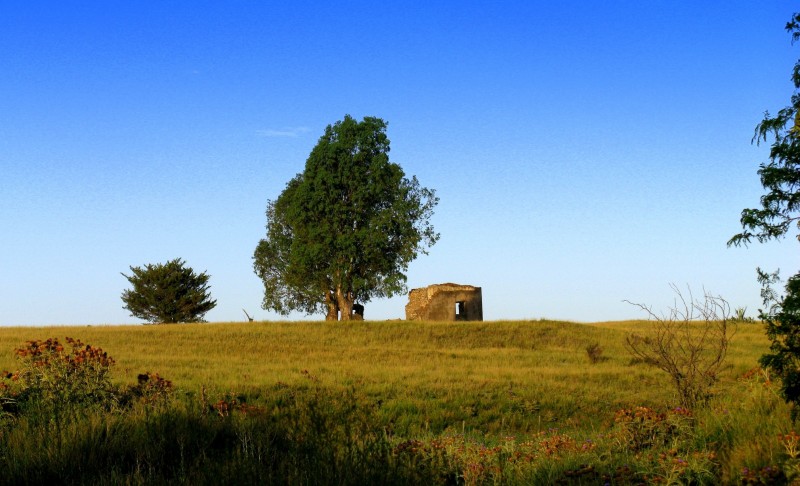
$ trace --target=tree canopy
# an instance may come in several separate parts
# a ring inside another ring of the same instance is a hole
[[[130,311],[132,316],[153,323],[202,322],[204,315],[216,306],[216,300],[211,300],[208,283],[209,277],[205,272],[196,275],[192,268],[184,266],[185,262],[178,258],[163,264],[148,264],[144,267],[130,267],[132,275],[122,274],[134,288],[123,291],[121,298],[124,303],[124,308]]]
[[[754,239],[760,242],[783,238],[795,227],[800,228],[800,91],[800,60],[795,63],[792,73],[794,92],[791,97],[791,103],[772,116],[768,111],[756,127],[753,142],[759,144],[772,138],[768,163],[761,163],[758,173],[766,193],[760,198],[761,208],[743,209],[740,221],[744,230],[730,239],[728,245],[746,245]],[[780,377],[783,397],[794,405],[793,414],[797,417],[800,403],[800,273],[788,278],[783,296],[779,296],[771,287],[779,281],[778,271],[769,274],[758,268],[758,274],[764,306],[759,317],[765,322],[767,335],[771,341],[770,352],[761,357],[760,364]],[[800,14],[795,13],[785,27],[794,42],[800,39]]]
[[[800,92],[800,60],[793,66],[792,77],[795,91],[791,97],[791,104],[783,108],[774,116],[766,112],[763,119],[756,127],[753,142],[759,144],[767,141],[770,137],[774,138],[770,151],[769,162],[760,164],[758,172],[763,188],[768,192],[761,197],[761,208],[742,210],[741,223],[744,231],[733,236],[727,244],[732,245],[749,244],[754,238],[761,243],[785,236],[794,224],[800,229]],[[793,42],[800,38],[800,14],[796,13],[786,25],[786,30],[791,34]]]
[[[360,122],[349,116],[327,127],[308,157],[304,171],[290,180],[282,193],[267,205],[267,236],[258,243],[254,255],[254,270],[263,282],[265,290],[262,307],[285,315],[292,311],[311,313],[325,312],[327,320],[350,320],[354,303],[365,303],[374,298],[389,297],[406,291],[406,273],[409,263],[435,243],[440,238],[429,221],[438,200],[433,190],[421,187],[416,177],[407,178],[400,166],[389,159],[390,142],[386,134],[387,123],[380,118],[366,117]]]

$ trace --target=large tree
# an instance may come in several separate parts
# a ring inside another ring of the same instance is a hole
[[[285,315],[293,310],[308,313],[325,312],[327,320],[351,320],[354,303],[368,303],[372,298],[389,297],[406,291],[406,273],[409,263],[435,243],[439,237],[429,221],[438,200],[433,190],[421,187],[416,177],[407,178],[399,165],[389,160],[390,143],[386,133],[387,123],[380,118],[366,117],[360,122],[349,116],[328,126],[307,159],[304,171],[292,179],[277,199],[269,202],[267,208],[267,235],[257,246],[254,255],[254,270],[264,283],[265,291],[262,307]]]
[[[728,245],[746,245],[754,239],[761,242],[782,238],[791,233],[793,228],[800,228],[800,91],[800,60],[793,67],[792,78],[795,90],[791,97],[791,103],[773,115],[766,113],[762,121],[757,125],[753,141],[758,144],[772,139],[768,163],[761,163],[758,172],[762,185],[766,192],[761,198],[761,207],[743,210],[741,216],[743,231],[730,239]],[[762,295],[765,304],[759,316],[766,324],[767,334],[771,341],[770,353],[761,357],[761,364],[776,373],[781,379],[784,397],[795,406],[795,415],[800,404],[800,272],[787,280],[783,297],[779,296],[771,287],[778,281],[778,272],[770,274],[758,269],[759,280],[762,284]],[[785,27],[794,42],[800,39],[800,14],[795,13]]]
[[[163,264],[148,264],[143,267],[130,267],[132,275],[121,274],[132,284],[132,289],[124,290],[121,297],[124,303],[124,308],[130,311],[132,316],[154,323],[202,322],[205,314],[216,306],[216,300],[211,299],[208,282],[209,276],[204,272],[197,275],[192,268],[184,266],[185,262],[180,257]]]

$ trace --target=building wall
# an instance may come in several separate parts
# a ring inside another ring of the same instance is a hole
[[[406,306],[406,320],[455,321],[483,321],[481,288],[468,285],[461,285],[449,283],[433,285],[424,288],[414,289],[409,293],[409,302]]]

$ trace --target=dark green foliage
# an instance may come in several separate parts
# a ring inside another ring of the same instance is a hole
[[[405,273],[410,262],[439,239],[429,221],[438,200],[433,190],[421,187],[415,177],[408,179],[399,165],[389,161],[389,140],[386,134],[386,122],[378,118],[366,117],[360,122],[347,115],[343,120],[328,126],[309,156],[304,171],[291,180],[277,199],[267,204],[267,237],[259,242],[254,254],[254,270],[264,283],[265,291],[262,307],[284,314],[294,310],[309,313],[326,312],[328,319],[350,319],[354,302],[366,303],[373,298],[388,297],[405,291]]]
[[[761,365],[777,374],[781,380],[781,390],[785,399],[793,405],[793,418],[798,417],[800,402],[800,359],[800,274],[792,276],[786,283],[784,296],[780,299],[773,290],[771,286],[779,281],[778,273],[767,274],[759,269],[759,280],[762,284],[762,293],[765,309],[761,310],[760,317],[766,324],[767,334],[771,341],[770,353],[763,355],[760,360]]]
[[[793,67],[792,80],[795,88],[790,105],[783,108],[773,117],[768,112],[757,126],[753,140],[757,143],[766,142],[768,138],[774,138],[770,151],[769,162],[760,165],[759,173],[762,185],[767,193],[761,197],[761,208],[743,210],[741,220],[744,231],[729,239],[728,245],[748,244],[753,238],[760,242],[782,238],[795,226],[800,227],[800,91],[800,60]],[[800,403],[800,301],[800,272],[787,281],[785,298],[779,300],[770,285],[777,282],[777,272],[770,275],[759,269],[759,280],[762,285],[762,295],[766,307],[759,315],[767,323],[767,333],[772,342],[771,353],[761,357],[762,365],[777,373],[783,381],[782,390],[786,400],[796,405]],[[791,34],[793,42],[800,38],[800,14],[795,13],[785,29]]]
[[[770,152],[769,163],[761,164],[758,172],[763,187],[768,191],[761,199],[761,209],[743,209],[741,220],[744,231],[729,239],[728,245],[747,244],[754,238],[760,242],[764,242],[785,236],[793,224],[800,225],[800,148],[800,94],[796,91],[792,96],[790,105],[780,110],[775,116],[765,113],[764,119],[757,125],[753,139],[756,143],[766,142],[769,137],[774,137]],[[792,34],[793,41],[800,38],[800,14],[795,14],[785,28]],[[795,89],[800,89],[800,60],[794,66],[792,78]]]
[[[203,316],[216,306],[216,300],[211,300],[208,282],[209,276],[205,273],[196,274],[191,268],[183,266],[185,262],[178,258],[163,264],[148,264],[144,267],[130,267],[132,276],[124,275],[134,288],[123,291],[121,298],[125,304],[123,308],[129,310],[132,316],[154,323],[203,322]]]

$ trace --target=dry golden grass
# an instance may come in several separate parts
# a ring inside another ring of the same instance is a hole
[[[201,387],[218,392],[266,393],[278,383],[305,387],[310,375],[327,387],[350,387],[383,404],[384,417],[405,431],[424,426],[437,430],[470,426],[488,432],[507,430],[529,432],[553,426],[596,427],[609,420],[618,408],[642,405],[658,407],[675,403],[668,377],[654,368],[634,363],[624,346],[625,335],[652,325],[645,321],[608,322],[585,324],[541,320],[460,323],[378,322],[331,323],[319,322],[278,322],[127,326],[0,328],[0,369],[14,369],[13,349],[27,340],[69,336],[102,348],[116,359],[116,380],[132,383],[139,372],[157,372],[183,390],[196,391]],[[733,339],[721,390],[754,365],[768,346],[761,324],[740,324]],[[601,361],[592,365],[585,348],[594,342],[603,349]]]

